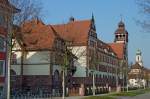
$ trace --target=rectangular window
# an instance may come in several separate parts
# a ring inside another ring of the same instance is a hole
[[[4,38],[2,37],[0,37],[0,51],[4,51]]]
[[[0,75],[3,75],[4,73],[4,61],[1,61],[0,59]]]
[[[90,41],[90,46],[93,47],[95,46],[95,42],[94,41]]]
[[[17,54],[13,53],[12,54],[11,60],[11,64],[13,64],[13,65],[17,64]]]
[[[0,15],[0,25],[4,25],[5,21],[5,20],[4,16]]]
[[[2,96],[3,88],[4,87],[0,86],[0,98]]]

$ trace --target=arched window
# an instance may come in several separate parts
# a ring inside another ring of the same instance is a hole
[[[59,81],[59,71],[57,70],[55,70],[54,75],[54,81]]]

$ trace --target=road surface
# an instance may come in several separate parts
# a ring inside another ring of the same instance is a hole
[[[118,99],[150,99],[150,93],[146,93],[146,94],[139,95],[134,97],[118,97]]]

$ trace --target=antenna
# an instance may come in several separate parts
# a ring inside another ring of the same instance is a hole
[[[124,15],[120,14],[121,21],[123,21],[123,16]]]
[[[92,11],[92,20],[94,20],[94,15]]]

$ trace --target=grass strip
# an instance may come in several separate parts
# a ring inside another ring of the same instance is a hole
[[[116,98],[109,96],[89,96],[91,97],[82,98],[85,99],[116,99]]]
[[[141,90],[136,90],[127,92],[123,92],[112,94],[110,95],[115,96],[131,96],[131,97],[135,96],[149,92],[150,92],[150,89],[139,89]]]

